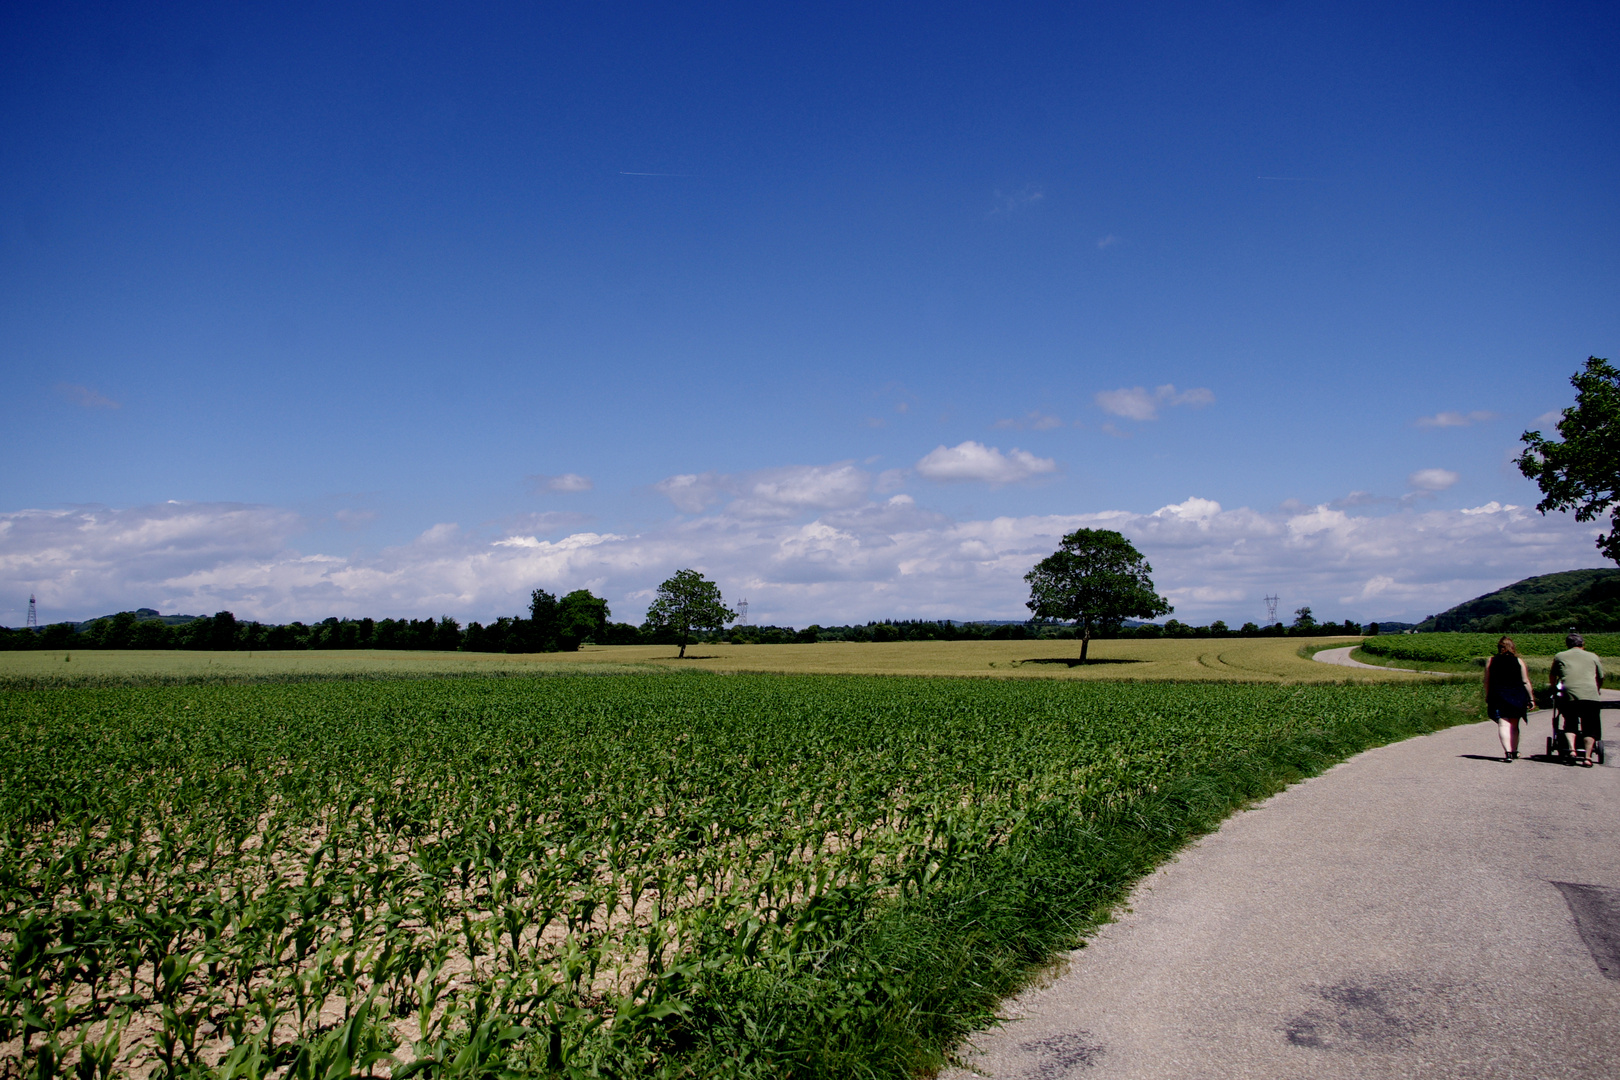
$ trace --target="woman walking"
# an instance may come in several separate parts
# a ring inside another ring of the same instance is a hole
[[[1518,655],[1513,640],[1505,636],[1498,640],[1496,655],[1488,661],[1484,675],[1484,684],[1490,718],[1497,721],[1505,762],[1510,762],[1518,757],[1519,722],[1525,719],[1534,701],[1534,692],[1526,664]]]

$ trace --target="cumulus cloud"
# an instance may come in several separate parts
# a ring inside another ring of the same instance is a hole
[[[1120,510],[952,521],[901,493],[830,508],[816,505],[851,499],[835,477],[776,476],[751,474],[733,504],[767,496],[802,508],[790,516],[747,516],[726,508],[629,532],[579,531],[549,538],[526,526],[556,526],[558,519],[512,522],[495,533],[439,522],[406,543],[367,554],[298,551],[302,518],[281,508],[227,504],[172,504],[0,513],[0,597],[39,596],[44,619],[82,618],[142,606],[190,614],[230,609],[243,619],[311,621],[331,615],[490,618],[522,611],[534,587],[560,592],[587,586],[610,600],[615,618],[638,622],[656,585],[677,568],[695,566],[716,580],[727,596],[748,595],[758,620],[797,625],[888,617],[1023,618],[1024,574],[1067,533],[1082,526],[1120,530],[1150,558],[1156,582],[1186,622],[1262,620],[1264,594],[1281,594],[1286,610],[1309,603],[1324,617],[1415,619],[1529,575],[1603,564],[1592,545],[1598,526],[1494,502],[1458,511],[1405,507],[1375,516],[1323,504],[1261,512],[1195,496],[1146,513]],[[0,622],[18,626],[24,609],[12,599]]]
[[[495,523],[504,534],[530,534],[551,533],[568,529],[578,529],[591,521],[590,515],[572,511],[546,511],[548,512],[514,514],[502,518]]]
[[[565,473],[558,475],[535,474],[527,478],[536,493],[578,493],[592,490],[594,485],[590,478],[576,473]]]
[[[969,440],[950,448],[940,445],[917,462],[914,470],[924,478],[937,481],[972,481],[999,484],[1011,483],[1057,471],[1054,459],[1040,458],[1028,452],[1015,448],[1004,455],[1000,449]]]
[[[1409,486],[1422,491],[1437,492],[1450,488],[1459,480],[1459,473],[1441,468],[1426,468],[1411,473],[1408,477]]]
[[[107,397],[87,386],[80,384],[60,383],[55,387],[58,393],[72,403],[84,408],[97,409],[121,409],[121,403]]]
[[[807,510],[835,509],[860,504],[875,485],[871,474],[847,461],[823,466],[791,466],[734,474],[707,473],[674,475],[653,485],[684,513],[698,513],[729,499],[728,513],[741,517],[781,517]],[[888,471],[879,478],[887,483],[897,479]]]
[[[993,426],[997,429],[1042,430],[1048,430],[1062,426],[1062,422],[1058,417],[1033,410],[1022,417],[998,419]]]
[[[1095,396],[1095,402],[1105,412],[1128,419],[1142,421],[1157,419],[1159,407],[1188,405],[1194,407],[1203,407],[1215,401],[1212,391],[1206,388],[1193,388],[1179,393],[1173,384],[1164,384],[1151,391],[1139,386],[1099,392]]]
[[[1466,413],[1443,411],[1431,416],[1420,417],[1415,423],[1418,427],[1441,428],[1465,427],[1497,419],[1498,413],[1477,410]]]
[[[1346,495],[1330,502],[1330,506],[1337,509],[1352,508],[1390,503],[1395,502],[1393,498],[1379,495],[1363,490],[1353,490]]]

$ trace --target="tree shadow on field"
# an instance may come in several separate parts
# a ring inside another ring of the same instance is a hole
[[[1113,665],[1142,663],[1147,661],[1135,658],[1090,658],[1084,661],[1077,658],[1031,658],[1015,661],[1014,665],[1035,664],[1060,664],[1071,668],[1080,666]]]

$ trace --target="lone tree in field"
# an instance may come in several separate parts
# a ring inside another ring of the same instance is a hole
[[[655,600],[647,611],[647,622],[657,631],[678,633],[680,637],[680,655],[683,659],[692,630],[718,629],[737,618],[737,614],[724,606],[718,585],[704,578],[697,570],[682,569],[659,586]]]
[[[1030,599],[1026,605],[1036,618],[1051,618],[1077,622],[1082,641],[1081,662],[1086,662],[1092,632],[1115,632],[1126,618],[1148,619],[1172,612],[1172,606],[1154,591],[1149,563],[1120,532],[1082,528],[1062,538],[1059,550],[1041,561],[1024,577],[1030,586]]]
[[[1539,512],[1575,510],[1576,521],[1588,522],[1610,508],[1610,533],[1598,535],[1596,545],[1605,556],[1620,564],[1620,372],[1607,359],[1591,357],[1583,370],[1570,378],[1577,391],[1575,406],[1565,409],[1557,426],[1560,442],[1549,441],[1538,431],[1522,433],[1521,440],[1528,447],[1516,461],[1524,476],[1536,481],[1545,497],[1536,505]]]

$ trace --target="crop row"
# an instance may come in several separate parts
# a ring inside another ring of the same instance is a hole
[[[14,1075],[289,1077],[675,1074],[751,1046],[759,1072],[808,1075],[842,1029],[919,1011],[894,960],[855,963],[896,912],[967,894],[962,883],[1012,874],[1031,911],[1068,911],[1030,854],[1059,833],[1074,853],[1103,842],[1107,822],[1148,823],[1144,806],[1178,784],[1330,736],[1358,748],[1443,700],[1446,688],[1110,685],[865,678],[672,676],[472,679],[17,691],[0,696],[0,1054]],[[1110,898],[1113,878],[1081,876],[1071,888]],[[837,1001],[810,1004],[804,987],[838,982]]]
[[[1393,660],[1444,663],[1466,663],[1495,654],[1500,635],[1483,633],[1425,633],[1421,634],[1379,636],[1366,639],[1360,647],[1366,652]],[[1515,634],[1511,636],[1521,656],[1551,656],[1565,648],[1564,634]],[[1587,648],[1604,656],[1620,656],[1620,634],[1593,634],[1586,637]]]

